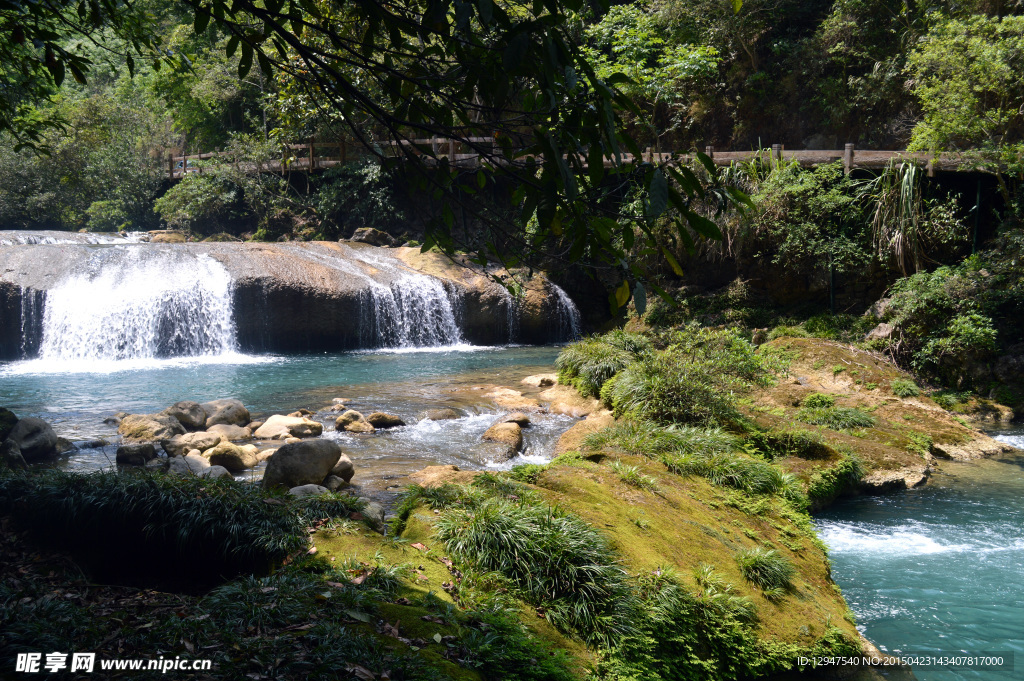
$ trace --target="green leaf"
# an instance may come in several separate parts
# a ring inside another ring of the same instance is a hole
[[[743,4],[743,0],[732,0],[732,5],[734,14],[739,14]]]
[[[694,230],[699,234],[710,239],[721,240],[723,237],[721,232],[717,225],[711,220],[692,211],[688,211],[685,217],[687,221]]]
[[[661,250],[666,259],[673,271],[678,276],[683,276],[684,272],[678,261],[675,257],[666,247],[662,246]]]
[[[623,281],[620,287],[615,292],[615,300],[618,307],[624,306],[628,301],[630,297],[630,290],[628,281]]]
[[[645,289],[641,283],[638,281],[633,290],[633,298],[635,307],[638,315],[642,317],[646,311],[647,298]]]
[[[648,208],[650,217],[658,217],[664,212],[667,206],[668,196],[668,187],[666,177],[660,168],[656,168],[653,173],[651,180],[649,192],[649,203]]]
[[[240,59],[238,67],[238,72],[239,78],[245,78],[251,70],[253,58],[253,48],[247,43],[242,43],[241,46],[242,53]]]
[[[702,152],[697,152],[696,156],[699,161],[704,167],[712,178],[717,177],[718,171],[712,159]]]
[[[210,16],[203,7],[197,7],[195,14],[193,28],[195,34],[200,35],[204,33],[209,23]]]
[[[233,57],[239,45],[239,37],[236,35],[232,35],[229,39],[226,45],[225,50],[227,57],[229,58]]]

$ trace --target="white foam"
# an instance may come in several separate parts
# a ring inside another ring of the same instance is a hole
[[[11,375],[77,374],[85,373],[98,374],[109,374],[145,370],[178,369],[196,366],[225,365],[241,365],[275,363],[282,361],[280,357],[269,355],[256,356],[233,352],[227,352],[221,354],[166,358],[142,358],[121,360],[115,359],[39,359],[14,362],[0,366],[0,376]]]
[[[870,528],[842,522],[830,522],[819,525],[819,535],[833,553],[851,553],[876,555],[881,558],[963,552],[978,549],[975,545],[956,543],[943,544],[913,526],[903,526],[892,528]]]

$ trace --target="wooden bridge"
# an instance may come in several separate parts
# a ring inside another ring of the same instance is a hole
[[[856,150],[854,144],[846,144],[843,150],[786,150],[783,145],[774,145],[769,149],[749,151],[719,151],[707,146],[704,153],[718,166],[728,166],[735,162],[748,162],[759,158],[779,162],[797,162],[802,168],[841,161],[847,174],[858,168],[881,169],[894,160],[914,161],[925,166],[930,177],[937,171],[952,172],[969,171],[964,155],[957,152],[933,153],[892,150]],[[500,156],[500,147],[494,137],[472,137],[467,139],[427,138],[377,144],[385,157],[403,158],[409,153],[431,159],[447,158],[451,164],[461,168],[475,168],[481,165],[480,147],[491,146],[493,156]],[[289,156],[258,165],[265,171],[278,173],[315,171],[346,163],[354,158],[344,142],[329,142],[311,141],[304,144],[290,144],[283,148]],[[187,173],[203,172],[204,161],[231,157],[230,152],[212,152],[203,154],[173,156],[168,159],[168,179],[177,180]],[[696,158],[694,153],[654,152],[649,147],[638,161],[659,164],[671,162],[688,163]],[[628,165],[638,160],[631,154],[621,154],[621,163]],[[257,163],[243,162],[248,170],[257,171]],[[613,162],[605,158],[605,167],[612,167]]]

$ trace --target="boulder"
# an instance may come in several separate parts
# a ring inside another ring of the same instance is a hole
[[[556,457],[569,451],[576,451],[580,449],[585,438],[589,435],[614,425],[615,419],[610,411],[604,410],[592,414],[586,419],[575,424],[561,435],[556,443],[554,453]]]
[[[138,415],[132,414],[123,417],[117,430],[125,440],[148,441],[160,441],[171,438],[176,435],[184,434],[186,430],[176,418],[163,414]]]
[[[528,376],[522,379],[520,383],[534,387],[549,387],[557,384],[557,375],[552,373],[550,374],[540,374]]]
[[[161,445],[169,456],[180,456],[194,449],[198,450],[201,452],[210,449],[218,444],[221,440],[221,436],[215,433],[201,431],[175,436],[169,439],[161,441]]]
[[[392,247],[397,244],[395,239],[385,232],[371,227],[363,227],[355,230],[350,241],[365,243],[375,246]]]
[[[275,449],[266,449],[258,452],[257,457],[258,461],[261,462],[268,460],[277,450]]]
[[[323,486],[315,484],[306,484],[299,486],[293,487],[288,490],[289,494],[300,498],[310,496],[316,496],[330,492],[330,490]]]
[[[44,420],[34,417],[26,417],[17,421],[4,442],[10,442],[16,445],[22,457],[28,464],[52,459],[58,456],[58,438],[52,427]]]
[[[28,470],[28,465],[21,453],[19,446],[14,441],[7,439],[0,446],[0,463],[14,470]]]
[[[57,441],[56,449],[58,456],[62,456],[65,454],[75,451],[79,449],[71,440],[58,436]]]
[[[131,443],[120,445],[116,451],[116,463],[120,465],[143,466],[150,460],[156,458],[156,449],[152,443]]]
[[[261,421],[257,420],[251,422],[246,426],[250,431],[254,433],[265,424],[265,421]]]
[[[366,503],[363,509],[360,513],[363,519],[370,527],[379,532],[383,532],[385,528],[385,513],[384,509],[379,503],[363,498]]]
[[[385,429],[407,425],[401,418],[395,415],[381,412],[375,412],[366,417],[366,421],[370,423],[375,429]]]
[[[603,409],[601,402],[596,399],[583,397],[572,387],[557,385],[542,392],[539,396],[541,400],[549,401],[548,409],[551,413],[581,417]]]
[[[222,442],[203,454],[207,458],[212,466],[221,466],[232,472],[238,472],[255,467],[258,462],[257,453],[229,442]]]
[[[282,446],[269,458],[263,480],[263,487],[283,486],[289,488],[307,484],[320,484],[330,473],[341,457],[341,450],[337,443],[327,439],[310,439]]]
[[[495,458],[502,461],[512,458],[519,452],[523,444],[522,430],[518,424],[502,422],[491,426],[482,437],[483,441],[497,443],[501,445],[500,449],[495,452]]]
[[[201,404],[207,415],[206,425],[208,431],[210,426],[221,424],[245,426],[252,420],[248,411],[241,401],[234,399],[221,399]]]
[[[232,474],[224,467],[215,465],[203,470],[197,474],[199,478],[226,479],[233,480],[234,478]]]
[[[179,456],[168,457],[168,473],[174,475],[186,476],[197,475],[212,467],[210,462],[203,457],[195,454],[189,454],[183,457]]]
[[[521,428],[531,426],[531,421],[529,416],[521,412],[514,412],[498,420],[496,423],[514,423],[520,426]]]
[[[322,483],[324,487],[333,492],[338,490],[347,485],[346,481],[335,475],[328,475]]]
[[[176,418],[186,430],[193,431],[203,430],[206,425],[207,416],[206,412],[199,403],[192,401],[180,401],[160,413]]]
[[[455,420],[463,417],[465,415],[452,408],[437,408],[435,409],[430,409],[424,412],[422,420],[438,421],[445,420]]]
[[[2,443],[8,436],[18,420],[17,416],[12,412],[5,408],[0,408],[0,443]]]
[[[484,396],[491,398],[498,407],[509,409],[538,411],[540,408],[538,401],[532,398],[524,397],[521,392],[508,388],[496,388]]]
[[[278,415],[271,415],[253,435],[258,439],[285,439],[289,437],[316,437],[322,434],[323,428],[322,424],[301,416],[297,417]]]
[[[159,456],[147,461],[145,465],[146,469],[166,471],[169,465],[169,459],[166,457],[159,457]]]
[[[187,238],[184,232],[173,230],[153,230],[148,232],[150,243],[186,243]]]
[[[206,432],[212,434],[219,436],[224,440],[234,441],[252,439],[252,432],[246,427],[228,424],[216,424],[208,427]]]
[[[341,454],[337,462],[330,471],[330,475],[338,477],[342,479],[346,483],[350,482],[354,474],[354,466],[350,458],[346,454]]]
[[[864,338],[865,341],[882,340],[890,338],[894,332],[894,328],[891,324],[883,322],[879,324],[866,334]]]
[[[354,410],[348,410],[339,416],[336,420],[336,430],[357,433],[371,433],[375,432],[375,428],[369,423],[361,413]]]

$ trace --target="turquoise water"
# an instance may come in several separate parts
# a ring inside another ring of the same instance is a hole
[[[59,435],[79,443],[101,438],[111,441],[110,446],[86,447],[61,461],[61,466],[76,470],[111,468],[117,438],[116,427],[102,421],[117,412],[153,413],[183,399],[203,401],[234,396],[246,404],[254,418],[306,408],[318,413],[313,417],[325,424],[325,437],[336,438],[357,465],[357,483],[378,491],[388,486],[388,481],[434,463],[453,464],[465,468],[498,468],[480,437],[502,411],[484,396],[491,386],[507,386],[532,392],[519,381],[529,374],[552,372],[559,347],[463,347],[293,356],[225,356],[86,365],[90,372],[39,360],[0,364],[0,403],[20,416],[40,416],[52,424]],[[326,410],[335,398],[344,398],[348,407],[364,412],[383,411],[400,415],[410,425],[370,437],[334,432],[332,423],[337,414]],[[547,461],[557,436],[574,422],[573,418],[539,413],[525,433],[526,449],[514,463]],[[464,418],[443,422],[419,421],[424,410],[436,407],[454,407],[462,412]]]
[[[946,462],[925,488],[890,496],[857,498],[843,502],[816,517],[821,537],[830,547],[834,578],[841,587],[864,635],[884,651],[895,653],[944,653],[998,651],[1015,655],[1015,669],[948,669],[917,667],[913,671],[920,681],[955,681],[964,680],[1005,681],[1024,679],[1024,456],[1009,456],[969,463]],[[1024,446],[1024,432],[1001,437],[1019,447]]]

